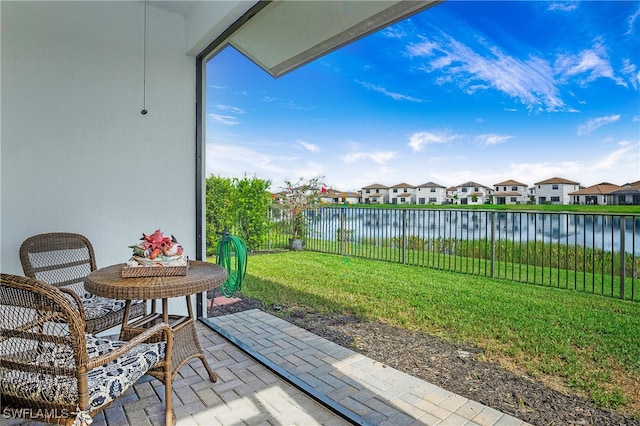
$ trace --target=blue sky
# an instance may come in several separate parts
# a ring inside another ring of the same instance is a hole
[[[403,182],[415,185],[432,182],[451,187],[471,180],[489,186],[511,178],[529,185],[557,175],[590,186],[604,181],[619,184],[640,180],[640,2],[618,1],[549,2],[541,1],[510,2],[448,1],[357,41],[281,77],[276,80],[232,48],[226,48],[207,64],[206,120],[207,174],[228,177],[256,176],[271,181],[273,192],[282,189],[285,178],[294,181],[301,177],[324,176],[327,186],[342,190],[357,190],[374,182],[391,186]]]

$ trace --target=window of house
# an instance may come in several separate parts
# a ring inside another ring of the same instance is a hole
[[[479,188],[477,187],[475,187],[474,190],[474,192],[479,192]]]
[[[560,197],[558,196],[552,196],[551,198],[551,202],[560,202]]]
[[[516,203],[517,201],[517,197],[511,197],[510,200],[512,203]]]
[[[518,189],[518,187],[516,186],[512,186],[511,189],[513,191],[517,191]]]
[[[370,192],[370,190],[368,189],[366,189],[366,193],[369,194]]]
[[[437,201],[438,200],[434,197],[430,197],[429,199],[429,203],[436,203]]]
[[[558,190],[559,188],[560,187],[556,184],[553,184],[552,187],[553,190]]]
[[[404,203],[405,202],[405,198],[403,197],[401,197],[400,200],[401,203]]]
[[[399,192],[398,191],[397,188],[394,188],[393,191],[395,193]]]
[[[431,192],[436,192],[436,189],[435,188],[431,188],[430,191]]]
[[[425,198],[419,198],[418,201],[419,204],[424,205],[425,203]]]
[[[462,190],[463,193],[466,193],[467,192],[467,188],[465,187],[463,187]]]

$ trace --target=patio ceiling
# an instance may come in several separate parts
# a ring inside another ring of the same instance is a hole
[[[417,13],[441,2],[441,0],[413,1],[402,0],[352,1],[297,1],[280,0],[267,2],[238,2],[242,7],[233,8],[236,12],[244,10],[244,20],[230,35],[223,31],[215,37],[215,49],[229,45],[234,47],[274,77],[278,77],[321,56],[349,43]],[[198,1],[151,1],[153,6],[183,15],[187,18],[187,22],[196,19],[198,14]],[[219,22],[210,22],[209,25],[220,28]],[[219,19],[229,18],[227,14]]]

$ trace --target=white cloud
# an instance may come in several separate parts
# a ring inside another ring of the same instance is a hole
[[[617,121],[622,117],[619,115],[609,115],[588,120],[585,124],[579,126],[578,131],[578,135],[588,135],[600,127]]]
[[[600,78],[607,78],[612,80],[621,85],[626,86],[625,82],[616,76],[610,63],[606,47],[601,39],[595,38],[592,48],[583,50],[577,54],[569,55],[567,54],[558,56],[555,62],[554,67],[560,78],[565,81],[570,77],[577,79],[578,83],[584,86]]]
[[[410,140],[408,144],[414,152],[418,152],[422,150],[423,146],[430,144],[445,143],[450,143],[461,136],[457,135],[437,134],[423,131],[414,133],[410,136]]]
[[[383,35],[389,38],[400,39],[404,38],[407,34],[400,26],[401,25],[394,25],[396,26],[391,26],[384,29],[382,32]]]
[[[223,111],[229,111],[235,114],[243,114],[246,112],[242,109],[237,107],[227,105],[223,105],[220,104],[216,105],[216,108]]]
[[[442,33],[431,40],[409,45],[407,51],[410,57],[422,57],[430,60],[420,68],[429,73],[440,71],[447,74],[436,78],[439,84],[456,83],[468,93],[474,93],[482,90],[495,89],[515,98],[532,110],[543,108],[549,110],[563,109],[564,105],[556,86],[552,68],[546,60],[532,56],[525,61],[507,54],[485,39],[478,37],[476,46],[472,48],[456,40],[452,37]]]
[[[632,87],[637,90],[640,86],[640,71],[638,71],[637,66],[628,59],[623,59],[623,65],[621,69],[621,73],[625,75],[628,79]]]
[[[613,170],[616,168],[621,166],[625,161],[631,163],[635,157],[635,164],[638,164],[639,150],[640,144],[631,144],[627,142],[622,142],[618,144],[622,147],[602,157],[598,158],[592,167],[595,170]],[[636,170],[636,176],[637,174],[640,170]]]
[[[393,159],[397,156],[397,153],[392,151],[376,151],[372,152],[360,152],[350,153],[342,156],[342,160],[347,163],[353,163],[357,161],[367,159],[372,161],[378,164],[385,164]]]
[[[208,114],[208,116],[210,119],[219,124],[227,126],[231,126],[239,124],[238,118],[234,116],[216,114],[212,113]]]
[[[576,1],[565,1],[563,2],[553,2],[549,4],[548,10],[554,11],[569,12],[577,9],[578,5]]]
[[[273,173],[280,173],[287,170],[277,163],[288,163],[296,160],[296,157],[276,156],[267,154],[251,149],[236,145],[214,144],[207,144],[207,175],[212,174],[237,177],[248,171],[255,173],[260,177],[262,175],[269,175]]]
[[[476,140],[480,142],[483,145],[487,146],[491,146],[503,143],[514,137],[507,135],[487,134],[484,134],[476,136]]]
[[[226,177],[238,177],[245,174],[272,181],[271,190],[276,191],[280,189],[285,179],[296,179],[300,177],[312,177],[325,174],[325,165],[315,161],[308,160],[292,155],[274,155],[250,148],[235,144],[208,143],[206,153],[206,170],[207,176],[214,175]]]
[[[385,88],[368,83],[356,80],[356,82],[366,89],[378,92],[395,100],[405,100],[413,102],[424,102],[420,99],[416,98],[406,95],[400,93],[394,92],[389,91]]]
[[[317,145],[298,140],[297,143],[307,150],[314,153],[319,151],[319,147]]]
[[[625,31],[625,35],[629,35],[633,34],[635,22],[637,21],[640,16],[640,7],[639,7],[634,14],[631,15],[628,19],[628,28],[626,32]]]

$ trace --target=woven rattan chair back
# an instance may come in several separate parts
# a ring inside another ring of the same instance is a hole
[[[81,234],[56,232],[39,234],[27,238],[22,244],[19,251],[22,267],[25,275],[45,282],[56,287],[69,289],[79,296],[79,300],[95,297],[86,291],[84,287],[84,281],[88,274],[96,269],[96,264],[94,248],[89,240]],[[88,333],[97,333],[122,324],[124,309],[106,309],[98,315],[93,315],[88,312],[84,312]],[[131,304],[130,319],[143,315],[146,311],[146,302],[141,301]],[[116,304],[116,308],[124,307],[124,302]]]
[[[2,273],[0,277],[0,396],[3,408],[2,416],[24,418],[52,423],[89,425],[93,416],[108,406],[125,391],[126,387],[112,386],[106,389],[97,387],[114,371],[118,371],[120,365],[126,365],[137,359],[127,355],[145,350],[156,355],[148,364],[136,365],[138,374],[128,382],[124,379],[125,386],[130,386],[150,368],[166,370],[166,361],[170,362],[174,335],[165,323],[130,342],[118,342],[85,333],[85,323],[73,299],[56,287],[35,279]],[[159,378],[167,384],[167,407],[171,408],[171,377],[168,372]],[[140,344],[158,333],[165,333],[165,341],[158,343]],[[168,422],[173,423],[175,419],[171,410],[166,415]],[[110,389],[116,389],[115,393],[109,394]],[[109,363],[114,364],[114,368],[108,368]]]

